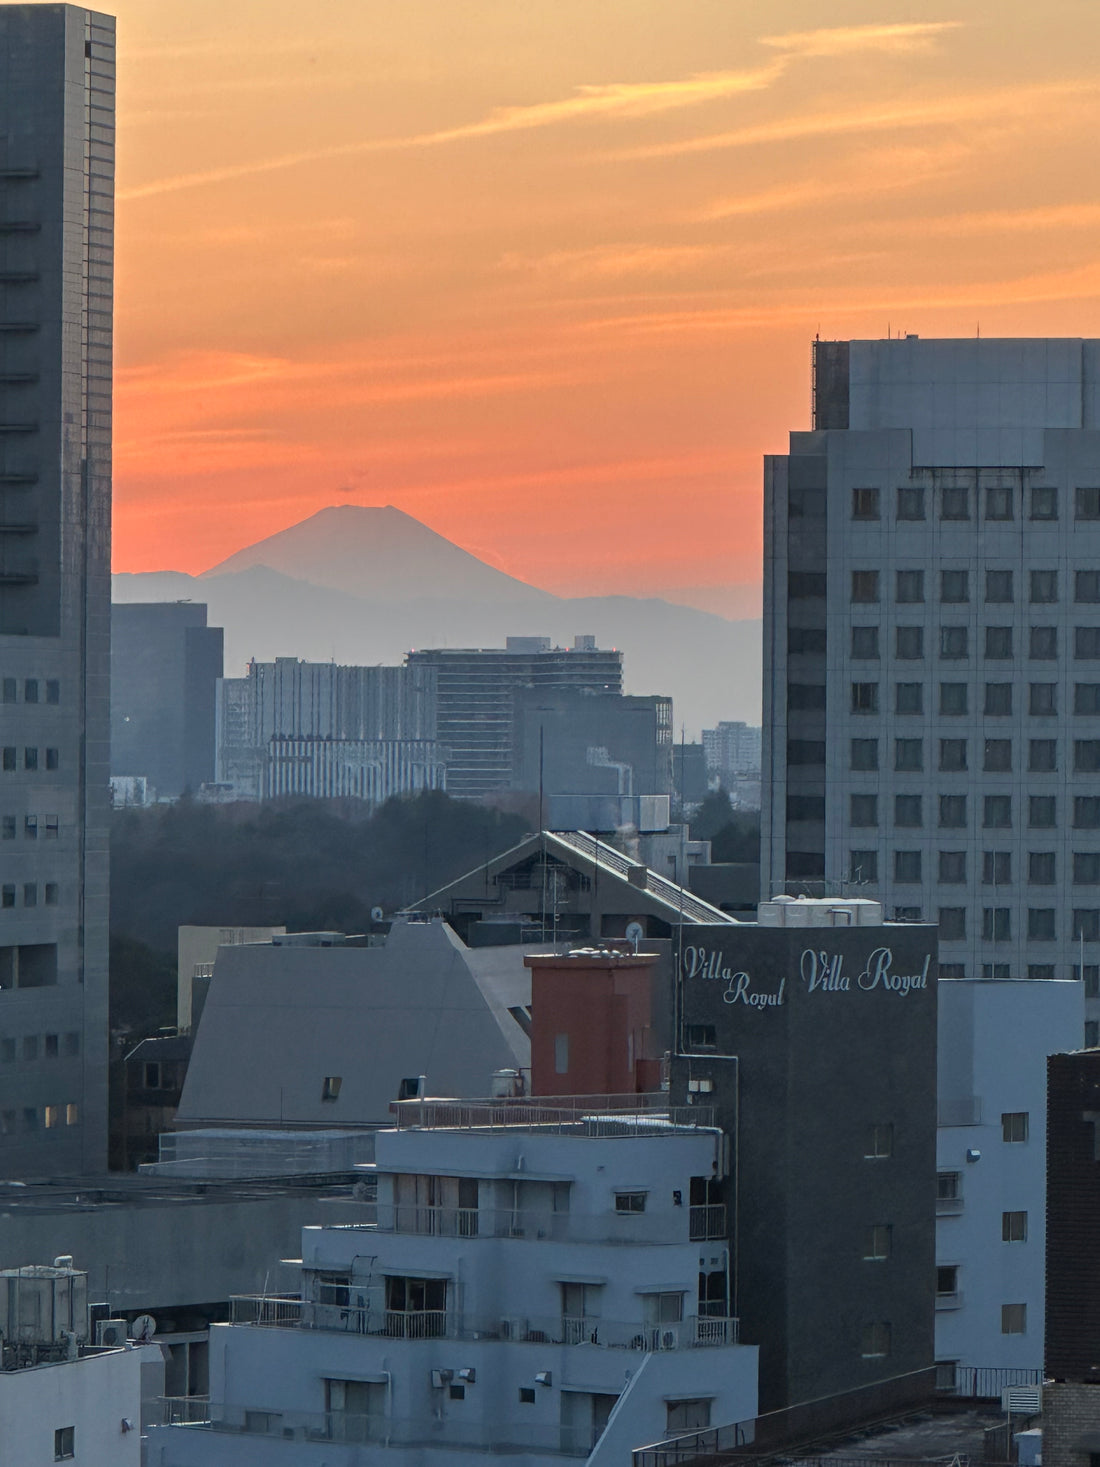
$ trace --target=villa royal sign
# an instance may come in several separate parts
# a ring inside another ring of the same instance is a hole
[[[894,972],[891,948],[879,947],[871,953],[862,971],[854,976],[844,972],[842,955],[808,948],[801,953],[799,977],[808,993],[828,993],[881,989],[904,997],[915,991],[926,989],[931,955],[925,955],[920,972],[905,974]],[[724,952],[697,946],[684,948],[681,965],[683,978],[724,983],[723,1001],[729,1004],[741,1003],[753,1008],[785,1006],[786,1001],[787,977],[781,978],[777,987],[770,991],[757,990],[749,973],[728,967]]]

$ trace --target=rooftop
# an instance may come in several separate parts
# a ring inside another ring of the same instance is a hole
[[[670,1106],[666,1092],[648,1094],[468,1099],[434,1098],[393,1102],[390,1107],[397,1130],[449,1130],[492,1131],[515,1130],[596,1138],[654,1136],[692,1133],[715,1128],[715,1111],[713,1106]]]

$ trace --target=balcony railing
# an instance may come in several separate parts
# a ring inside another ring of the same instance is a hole
[[[667,1093],[658,1093],[464,1100],[427,1099],[392,1102],[390,1106],[397,1129],[527,1130],[592,1137],[658,1136],[682,1129],[714,1129],[716,1112],[715,1106],[669,1106]]]
[[[613,1211],[591,1214],[543,1209],[515,1209],[469,1208],[382,1203],[377,1205],[377,1227],[380,1232],[471,1239],[478,1238],[648,1245],[676,1245],[689,1241],[715,1240],[727,1238],[725,1204],[692,1207],[672,1215]]]
[[[302,1300],[286,1296],[244,1295],[230,1298],[230,1323],[277,1328],[301,1328],[409,1339],[440,1338],[565,1345],[585,1344],[650,1352],[737,1345],[739,1320],[730,1316],[706,1313],[664,1323],[610,1320],[589,1316],[476,1315],[440,1310],[402,1311]]]
[[[692,1205],[689,1210],[689,1233],[690,1241],[699,1241],[720,1240],[728,1237],[727,1212],[725,1204]]]

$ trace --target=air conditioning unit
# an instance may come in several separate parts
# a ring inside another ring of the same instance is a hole
[[[124,1347],[127,1343],[128,1322],[124,1319],[104,1319],[96,1321],[96,1342],[97,1346],[108,1348]]]
[[[500,1332],[502,1340],[521,1341],[526,1338],[527,1328],[527,1322],[525,1318],[513,1317],[502,1317],[500,1325]]]
[[[679,1336],[678,1331],[671,1329],[662,1330],[660,1347],[665,1350],[676,1349],[679,1345]]]

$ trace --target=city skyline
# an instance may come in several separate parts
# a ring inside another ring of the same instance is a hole
[[[331,503],[395,504],[512,574],[565,595],[591,589],[684,590],[739,616],[758,611],[759,454],[781,448],[786,426],[809,420],[805,365],[812,336],[874,337],[902,329],[929,335],[1096,335],[1100,324],[1088,231],[1100,211],[1081,186],[1098,96],[1080,62],[1096,15],[1064,0],[1038,15],[970,0],[915,22],[899,5],[835,7],[827,29],[806,0],[765,7],[561,6],[518,14],[479,4],[455,16],[432,0],[373,15],[337,2],[304,19],[288,4],[235,6],[231,20],[206,0],[148,8],[120,0],[121,120],[129,141],[121,159],[116,570],[198,569]]]

